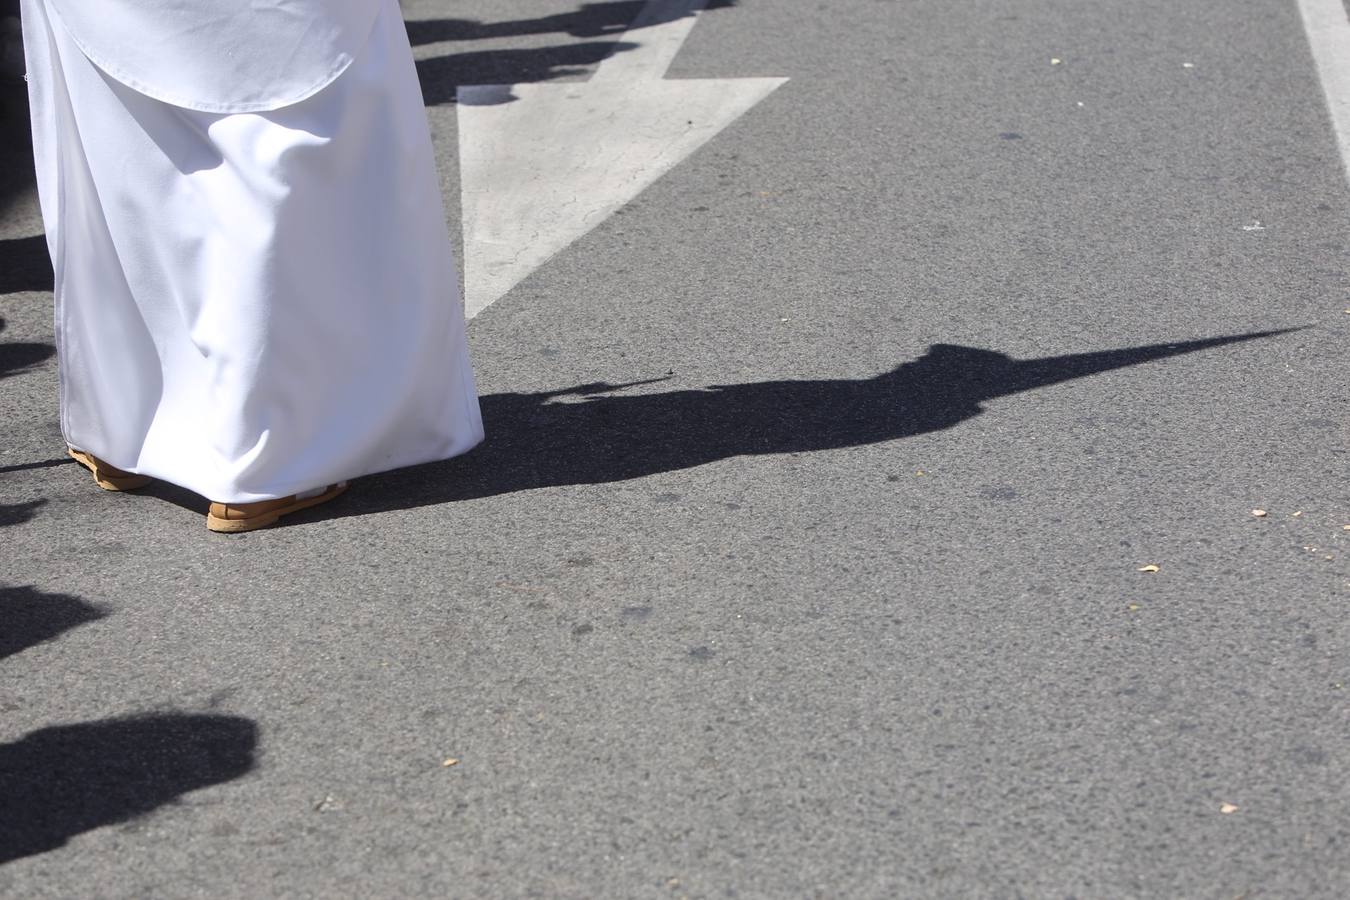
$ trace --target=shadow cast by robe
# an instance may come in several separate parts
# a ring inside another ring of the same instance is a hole
[[[924,356],[873,378],[770,381],[658,393],[616,394],[622,386],[595,384],[548,392],[495,394],[480,398],[488,436],[484,445],[465,457],[365,478],[329,514],[361,514],[549,487],[615,482],[694,467],[732,457],[822,451],[890,441],[951,428],[981,413],[985,401],[1116,369],[1283,333],[1269,331],[1022,361],[992,350],[943,344],[933,345]]]
[[[220,715],[160,714],[45,728],[31,733],[15,743],[0,744],[0,864],[60,847],[76,834],[143,815],[189,792],[237,778],[253,769],[258,738],[256,723],[244,718]]]
[[[48,641],[75,627],[106,617],[106,612],[74,595],[43,592],[31,586],[0,586],[0,660],[36,645]],[[5,512],[12,512],[15,506],[2,507]]]

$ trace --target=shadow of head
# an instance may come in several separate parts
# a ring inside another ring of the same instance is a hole
[[[14,743],[0,745],[0,863],[58,848],[74,835],[150,812],[188,792],[242,776],[254,767],[258,727],[248,719],[221,715],[159,714],[43,728]]]
[[[43,592],[31,586],[0,587],[0,659],[51,639],[77,626],[103,618],[106,614],[97,607],[75,596],[64,594]]]

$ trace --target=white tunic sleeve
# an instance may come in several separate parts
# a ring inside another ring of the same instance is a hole
[[[277,109],[307,99],[328,85],[346,69],[365,44],[380,6],[378,0],[47,0],[87,58],[114,79],[149,97],[180,107],[212,113],[256,112]]]

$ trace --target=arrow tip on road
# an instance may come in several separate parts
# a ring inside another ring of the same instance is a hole
[[[707,0],[650,0],[589,82],[463,85],[458,92],[466,315],[471,318],[487,308],[554,255],[590,231],[789,80],[785,78],[759,78],[663,80],[663,76],[689,34]]]

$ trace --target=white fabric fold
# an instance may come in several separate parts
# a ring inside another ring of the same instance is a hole
[[[379,0],[48,0],[49,7],[60,19],[71,39],[93,63],[114,79],[150,97],[183,108],[216,113],[268,111],[302,101],[326,87],[348,67],[365,43],[380,6]]]

